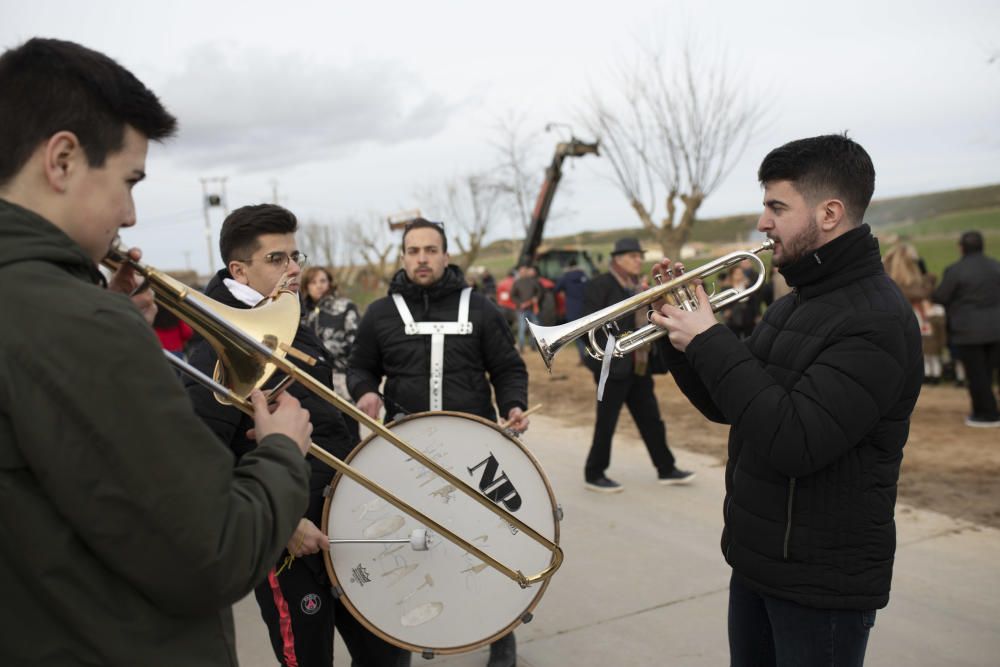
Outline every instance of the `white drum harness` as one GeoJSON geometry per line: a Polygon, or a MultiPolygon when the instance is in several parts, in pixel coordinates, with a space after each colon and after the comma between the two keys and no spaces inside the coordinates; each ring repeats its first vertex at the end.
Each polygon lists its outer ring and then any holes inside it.
{"type": "Polygon", "coordinates": [[[431,335],[431,354],[429,374],[429,411],[439,411],[443,409],[443,367],[445,335],[470,335],[473,331],[473,326],[469,319],[469,307],[472,288],[468,286],[461,291],[458,313],[458,320],[454,322],[416,322],[413,317],[403,297],[399,293],[391,295],[404,325],[405,335],[431,335]]]}

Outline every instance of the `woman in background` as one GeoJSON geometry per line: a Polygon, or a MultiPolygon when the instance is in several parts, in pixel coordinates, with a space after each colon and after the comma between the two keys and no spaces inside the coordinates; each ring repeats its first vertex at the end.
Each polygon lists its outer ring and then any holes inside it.
{"type": "MultiPolygon", "coordinates": [[[[337,295],[337,286],[328,270],[322,267],[309,267],[304,271],[302,279],[303,322],[315,332],[330,357],[334,369],[332,382],[335,392],[347,401],[351,400],[346,383],[347,364],[355,338],[359,320],[359,314],[357,306],[347,298],[337,295]]],[[[357,443],[359,438],[358,424],[348,416],[345,420],[357,443]]]]}
{"type": "Polygon", "coordinates": [[[883,263],[886,271],[912,305],[921,330],[924,360],[925,382],[939,384],[942,373],[942,362],[944,330],[944,319],[942,309],[928,301],[933,291],[935,280],[932,275],[924,272],[916,249],[908,243],[898,243],[888,250],[883,258],[883,263]]]}

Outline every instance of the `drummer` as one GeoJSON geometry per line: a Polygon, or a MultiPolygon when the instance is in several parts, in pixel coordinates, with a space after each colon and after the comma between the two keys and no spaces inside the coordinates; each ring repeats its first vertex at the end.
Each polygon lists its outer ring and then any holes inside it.
{"type": "MultiPolygon", "coordinates": [[[[351,615],[333,599],[321,552],[329,549],[329,540],[320,528],[324,488],[330,484],[335,471],[310,455],[306,459],[311,465],[310,506],[266,579],[254,590],[261,614],[268,627],[274,653],[281,666],[330,667],[333,663],[334,617],[356,666],[409,665],[410,654],[381,640],[357,623],[343,623],[351,615]]],[[[237,208],[224,220],[220,233],[220,249],[224,267],[208,283],[206,295],[232,308],[247,309],[254,307],[280,285],[297,293],[299,275],[308,258],[298,250],[295,238],[297,220],[295,214],[277,205],[266,204],[237,208]]],[[[218,403],[209,391],[192,380],[186,380],[196,411],[238,458],[254,448],[254,442],[246,437],[251,421],[236,408],[218,403]]],[[[311,439],[318,445],[342,459],[357,444],[349,434],[343,414],[327,402],[295,383],[289,390],[309,412],[314,428],[311,439]]],[[[324,385],[331,388],[332,368],[324,354],[324,348],[311,329],[300,325],[292,346],[317,360],[316,365],[297,364],[324,385]]],[[[191,363],[210,375],[217,356],[206,340],[197,337],[192,346],[191,363]]]]}
{"type": "MultiPolygon", "coordinates": [[[[444,224],[416,217],[405,225],[402,241],[402,267],[393,278],[386,296],[371,303],[361,320],[348,366],[348,388],[358,407],[374,419],[378,419],[383,409],[387,422],[409,413],[446,410],[473,414],[496,422],[498,408],[515,434],[527,430],[527,373],[506,320],[493,303],[467,286],[461,270],[450,262],[444,224]],[[385,377],[384,395],[377,391],[385,377]]],[[[489,667],[506,667],[516,665],[515,636],[511,633],[491,644],[489,667]]]]}

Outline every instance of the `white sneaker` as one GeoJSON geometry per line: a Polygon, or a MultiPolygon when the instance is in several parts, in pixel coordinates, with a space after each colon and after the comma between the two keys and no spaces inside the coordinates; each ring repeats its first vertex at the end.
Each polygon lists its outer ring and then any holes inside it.
{"type": "Polygon", "coordinates": [[[981,418],[972,416],[968,416],[965,421],[965,426],[980,428],[1000,428],[1000,417],[992,419],[981,418]]]}

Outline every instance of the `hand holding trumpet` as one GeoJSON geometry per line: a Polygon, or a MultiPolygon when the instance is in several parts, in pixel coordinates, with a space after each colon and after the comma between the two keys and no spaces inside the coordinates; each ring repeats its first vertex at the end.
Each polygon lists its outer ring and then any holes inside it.
{"type": "MultiPolygon", "coordinates": [[[[683,353],[693,338],[718,323],[709,298],[700,279],[694,279],[693,284],[698,306],[695,310],[689,311],[673,305],[662,299],[652,303],[653,311],[650,317],[652,323],[668,331],[668,337],[672,346],[683,353]]],[[[666,258],[654,265],[652,271],[654,276],[679,276],[684,272],[682,263],[671,263],[670,258],[666,258]]]]}

